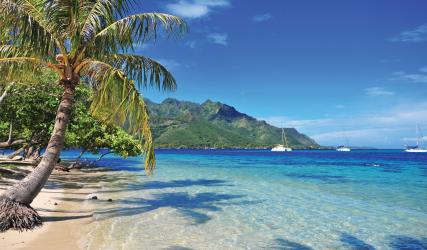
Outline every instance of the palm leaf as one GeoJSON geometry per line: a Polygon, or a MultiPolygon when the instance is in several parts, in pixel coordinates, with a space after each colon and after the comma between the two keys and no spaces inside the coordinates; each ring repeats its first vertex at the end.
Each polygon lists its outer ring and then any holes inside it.
{"type": "MultiPolygon", "coordinates": [[[[153,87],[160,90],[167,91],[175,91],[177,86],[175,78],[172,75],[165,67],[156,61],[150,58],[144,56],[127,54],[115,54],[108,57],[105,57],[100,60],[125,73],[128,78],[133,79],[136,83],[139,89],[143,87],[153,87]]],[[[83,62],[82,65],[86,64],[91,62],[90,58],[89,60],[83,62]]]]}
{"type": "Polygon", "coordinates": [[[182,34],[187,31],[187,25],[181,18],[167,14],[157,13],[144,13],[140,14],[135,14],[110,23],[105,23],[112,20],[105,18],[102,23],[100,20],[96,19],[91,20],[85,27],[86,27],[81,33],[85,35],[82,42],[84,51],[88,52],[88,56],[97,57],[110,53],[117,53],[121,51],[133,50],[135,44],[141,44],[157,36],[157,27],[162,26],[168,35],[177,35],[182,34]]]}
{"type": "Polygon", "coordinates": [[[11,28],[14,38],[12,41],[16,44],[26,45],[32,48],[34,52],[39,52],[40,55],[55,54],[55,48],[61,44],[61,39],[53,22],[49,22],[45,17],[45,1],[41,0],[0,0],[0,10],[2,18],[0,25],[1,29],[11,28]]]}
{"type": "Polygon", "coordinates": [[[82,75],[88,77],[88,83],[94,88],[95,93],[91,108],[91,112],[98,117],[120,125],[124,127],[130,132],[139,136],[144,145],[143,149],[145,156],[145,169],[148,175],[152,174],[155,164],[154,145],[150,126],[148,110],[146,104],[135,86],[134,81],[130,80],[123,71],[105,62],[91,60],[90,62],[86,61],[80,72],[82,75]]]}

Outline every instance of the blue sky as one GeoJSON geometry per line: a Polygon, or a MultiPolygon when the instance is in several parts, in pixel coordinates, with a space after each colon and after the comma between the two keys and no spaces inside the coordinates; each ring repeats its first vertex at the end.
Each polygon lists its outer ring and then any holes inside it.
{"type": "Polygon", "coordinates": [[[138,48],[136,52],[149,56],[160,61],[173,72],[178,82],[178,91],[173,93],[161,93],[151,90],[144,90],[144,96],[158,102],[168,97],[199,102],[209,99],[226,103],[235,107],[240,111],[279,126],[295,127],[324,145],[338,145],[344,142],[342,130],[345,130],[351,145],[390,148],[399,148],[414,143],[416,121],[427,132],[427,0],[362,0],[356,1],[326,0],[322,1],[294,0],[285,1],[277,0],[177,0],[163,1],[145,0],[142,5],[144,12],[166,12],[182,16],[189,23],[190,32],[181,39],[161,39],[138,48]]]}

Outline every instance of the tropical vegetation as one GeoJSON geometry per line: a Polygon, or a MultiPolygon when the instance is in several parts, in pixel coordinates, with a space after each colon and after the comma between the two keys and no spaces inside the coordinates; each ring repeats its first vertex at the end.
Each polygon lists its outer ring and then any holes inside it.
{"type": "Polygon", "coordinates": [[[186,32],[186,24],[178,17],[166,14],[154,13],[131,14],[131,11],[139,8],[139,1],[121,0],[0,0],[0,74],[0,82],[9,82],[45,69],[55,73],[57,85],[61,87],[62,92],[51,135],[42,159],[33,172],[0,195],[0,231],[11,229],[22,230],[31,229],[42,224],[41,218],[30,205],[47,181],[65,144],[65,133],[73,113],[77,86],[86,84],[93,89],[93,96],[90,100],[90,112],[101,120],[120,125],[139,137],[145,157],[145,167],[147,174],[151,174],[155,165],[154,147],[147,107],[139,91],[145,87],[152,87],[162,90],[175,90],[176,81],[167,69],[156,61],[144,56],[132,54],[134,47],[158,36],[158,27],[162,27],[167,35],[178,35],[186,32]]]}
{"type": "MultiPolygon", "coordinates": [[[[42,150],[47,146],[49,136],[53,129],[53,122],[55,118],[56,109],[59,104],[62,90],[55,82],[55,76],[51,73],[43,72],[36,75],[36,82],[17,85],[11,87],[8,96],[0,107],[0,148],[11,148],[16,150],[7,157],[12,158],[18,155],[22,154],[24,160],[31,160],[37,162],[41,157],[42,150]]],[[[77,86],[74,101],[74,107],[67,130],[65,140],[65,148],[77,148],[81,150],[81,154],[76,163],[79,163],[80,158],[84,153],[88,152],[96,154],[102,151],[103,154],[114,153],[123,157],[136,156],[142,154],[142,147],[140,141],[135,138],[120,127],[102,120],[90,114],[90,102],[93,92],[90,88],[84,85],[77,86]]]]}

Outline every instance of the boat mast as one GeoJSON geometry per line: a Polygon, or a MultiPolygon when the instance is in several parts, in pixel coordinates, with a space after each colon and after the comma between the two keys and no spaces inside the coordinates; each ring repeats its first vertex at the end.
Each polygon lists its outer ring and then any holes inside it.
{"type": "Polygon", "coordinates": [[[419,132],[418,121],[416,124],[416,135],[417,141],[416,144],[417,142],[417,147],[419,147],[419,132]]]}
{"type": "Polygon", "coordinates": [[[342,129],[342,131],[345,141],[345,145],[343,146],[348,147],[349,147],[349,142],[348,138],[344,129],[342,129]]]}
{"type": "Polygon", "coordinates": [[[417,122],[417,146],[422,147],[420,148],[424,148],[424,141],[423,134],[417,122]]]}
{"type": "Polygon", "coordinates": [[[284,128],[282,128],[282,139],[283,143],[287,148],[288,146],[288,144],[284,128]]]}

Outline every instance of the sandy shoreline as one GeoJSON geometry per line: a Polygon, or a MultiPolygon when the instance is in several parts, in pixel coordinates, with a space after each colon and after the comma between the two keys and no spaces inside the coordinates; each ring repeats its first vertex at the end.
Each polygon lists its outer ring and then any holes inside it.
{"type": "MultiPolygon", "coordinates": [[[[80,248],[78,242],[82,233],[81,229],[83,225],[92,222],[92,212],[81,209],[81,201],[87,199],[93,191],[96,191],[96,186],[84,187],[83,184],[76,182],[81,175],[94,175],[91,173],[73,172],[69,173],[64,172],[54,171],[49,180],[46,186],[33,202],[32,205],[41,216],[44,222],[43,226],[32,231],[21,232],[13,231],[9,231],[5,233],[0,233],[0,249],[16,249],[51,250],[49,249],[74,250],[80,248]]],[[[15,181],[10,179],[1,178],[0,187],[0,193],[15,181]]],[[[25,171],[29,168],[19,168],[25,171]]]]}

